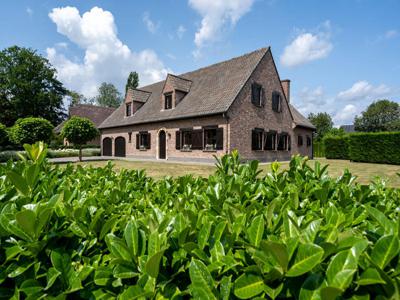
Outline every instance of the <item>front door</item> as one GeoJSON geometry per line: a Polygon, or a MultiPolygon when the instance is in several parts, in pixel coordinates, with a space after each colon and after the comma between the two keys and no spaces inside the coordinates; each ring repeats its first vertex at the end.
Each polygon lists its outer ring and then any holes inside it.
{"type": "Polygon", "coordinates": [[[161,130],[159,134],[159,159],[166,159],[166,134],[164,130],[161,130]]]}
{"type": "Polygon", "coordinates": [[[115,144],[114,155],[118,157],[125,157],[126,153],[126,147],[125,138],[123,137],[117,137],[115,140],[115,144]]]}

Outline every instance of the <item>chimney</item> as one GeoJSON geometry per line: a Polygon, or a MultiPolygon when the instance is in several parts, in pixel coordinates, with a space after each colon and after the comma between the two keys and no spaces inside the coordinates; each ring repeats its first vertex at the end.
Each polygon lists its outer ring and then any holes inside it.
{"type": "Polygon", "coordinates": [[[282,80],[281,82],[284,94],[285,94],[285,98],[286,97],[288,102],[290,103],[290,80],[288,79],[284,79],[286,80],[282,80]]]}

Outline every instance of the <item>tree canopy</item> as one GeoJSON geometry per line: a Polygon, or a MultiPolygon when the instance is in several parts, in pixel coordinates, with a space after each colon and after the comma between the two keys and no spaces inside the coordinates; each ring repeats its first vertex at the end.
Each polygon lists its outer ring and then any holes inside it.
{"type": "Polygon", "coordinates": [[[15,124],[10,130],[10,136],[13,143],[20,146],[24,144],[33,144],[39,141],[49,143],[53,135],[53,125],[47,119],[41,118],[28,117],[26,118],[22,118],[17,120],[15,124]]]}
{"type": "Polygon", "coordinates": [[[51,65],[48,60],[31,49],[14,46],[0,51],[0,122],[8,126],[12,126],[17,119],[27,117],[41,117],[47,119],[54,125],[58,124],[66,116],[63,107],[63,97],[68,93],[63,85],[56,77],[56,71],[51,65]]]}
{"type": "Polygon", "coordinates": [[[308,116],[309,121],[316,127],[316,140],[321,140],[326,134],[332,130],[333,126],[333,122],[331,117],[328,113],[324,112],[320,112],[320,113],[313,114],[315,113],[310,113],[308,116]]]}
{"type": "Polygon", "coordinates": [[[61,136],[69,141],[75,145],[79,146],[79,160],[82,160],[82,153],[81,149],[83,145],[97,137],[99,133],[96,127],[92,121],[86,118],[74,116],[67,121],[65,123],[61,131],[61,136]]]}
{"type": "Polygon", "coordinates": [[[119,107],[122,102],[122,98],[121,94],[117,89],[112,83],[109,83],[103,82],[100,86],[98,90],[98,96],[96,97],[96,101],[99,106],[110,107],[115,107],[115,108],[119,107]]]}
{"type": "Polygon", "coordinates": [[[128,88],[135,89],[139,86],[139,76],[137,72],[130,72],[125,88],[125,94],[128,90],[128,88]]]}
{"type": "Polygon", "coordinates": [[[371,103],[365,111],[361,113],[361,116],[356,116],[354,122],[356,131],[372,132],[387,131],[391,131],[400,130],[400,107],[398,103],[385,99],[371,103]]]}

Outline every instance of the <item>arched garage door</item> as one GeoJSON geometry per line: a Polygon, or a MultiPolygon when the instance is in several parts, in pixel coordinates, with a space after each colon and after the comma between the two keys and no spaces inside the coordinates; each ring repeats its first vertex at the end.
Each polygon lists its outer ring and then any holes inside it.
{"type": "Polygon", "coordinates": [[[121,157],[125,157],[126,155],[126,147],[125,138],[121,137],[117,137],[115,140],[115,156],[121,157]]]}
{"type": "Polygon", "coordinates": [[[101,154],[104,156],[111,156],[112,154],[112,142],[111,138],[107,137],[103,139],[102,150],[103,153],[101,154]]]}

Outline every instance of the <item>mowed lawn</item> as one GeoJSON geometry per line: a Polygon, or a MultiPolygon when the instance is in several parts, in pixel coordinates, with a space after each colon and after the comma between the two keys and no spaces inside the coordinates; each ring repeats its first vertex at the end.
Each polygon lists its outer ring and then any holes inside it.
{"type": "MultiPolygon", "coordinates": [[[[336,177],[343,174],[344,169],[349,169],[352,174],[358,176],[357,181],[363,184],[369,184],[374,178],[379,177],[386,179],[389,186],[400,187],[400,177],[395,173],[400,173],[400,166],[382,164],[356,163],[344,160],[331,160],[320,158],[308,162],[312,167],[315,161],[319,161],[323,165],[329,164],[328,172],[331,177],[336,177]]],[[[144,169],[148,175],[156,179],[159,179],[165,176],[173,176],[175,177],[190,174],[197,176],[207,177],[215,171],[215,166],[211,165],[197,164],[190,164],[163,162],[130,161],[120,160],[114,160],[113,163],[116,170],[124,169],[144,169]]],[[[106,165],[108,161],[93,161],[89,162],[76,163],[76,164],[89,165],[96,167],[100,167],[106,165]]],[[[261,164],[259,168],[263,169],[263,174],[270,171],[271,164],[267,163],[268,164],[261,164]]],[[[281,168],[284,169],[288,168],[288,163],[281,163],[281,168]]]]}

